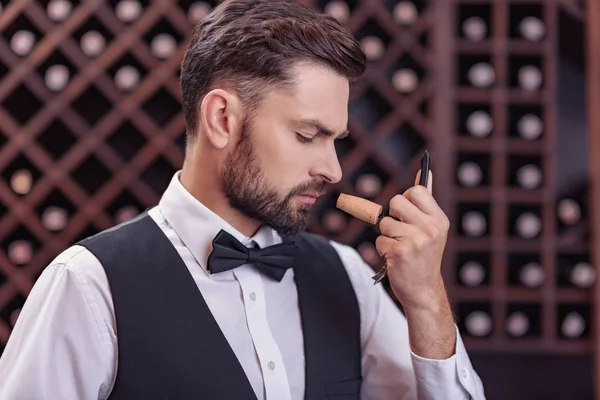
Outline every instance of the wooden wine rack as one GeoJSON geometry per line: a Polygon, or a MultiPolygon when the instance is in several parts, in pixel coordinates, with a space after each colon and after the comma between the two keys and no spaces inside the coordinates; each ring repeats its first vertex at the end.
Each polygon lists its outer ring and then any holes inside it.
{"type": "MultiPolygon", "coordinates": [[[[420,15],[407,27],[394,21],[392,0],[347,0],[352,14],[345,23],[359,40],[370,34],[379,37],[386,47],[382,57],[369,63],[364,79],[352,94],[349,121],[352,137],[338,146],[344,177],[316,207],[310,230],[354,246],[374,242],[378,230],[348,217],[346,229],[334,234],[321,222],[326,212],[334,209],[338,193],[358,194],[355,187],[359,174],[375,173],[383,183],[382,189],[372,200],[384,205],[413,184],[423,150],[430,150],[435,178],[434,195],[453,223],[442,270],[468,347],[477,351],[555,353],[599,353],[598,324],[600,313],[591,305],[600,303],[598,291],[560,287],[556,284],[557,256],[565,251],[587,255],[593,247],[592,262],[597,267],[600,243],[593,227],[600,227],[599,213],[563,236],[557,234],[555,180],[557,169],[554,155],[557,133],[557,16],[560,9],[579,19],[600,20],[599,5],[593,1],[586,12],[580,0],[414,0],[420,15]],[[545,182],[541,189],[530,191],[510,187],[507,182],[510,156],[538,155],[545,182]],[[526,289],[508,284],[512,254],[536,253],[548,279],[540,289],[526,289]],[[489,158],[489,185],[470,190],[456,184],[456,165],[462,153],[482,154],[489,158]],[[510,136],[512,108],[523,104],[543,111],[544,135],[532,143],[510,136]],[[544,226],[540,237],[531,241],[510,236],[510,209],[516,203],[535,206],[544,226]],[[468,138],[460,128],[461,108],[472,103],[488,107],[495,123],[492,136],[482,139],[468,138]],[[468,5],[487,8],[492,26],[489,37],[478,43],[469,43],[458,35],[461,15],[468,5]],[[496,71],[496,82],[491,89],[475,89],[461,84],[461,57],[465,56],[488,59],[496,71]],[[538,10],[547,30],[542,42],[530,43],[512,36],[510,18],[521,7],[538,10]],[[524,93],[513,86],[511,63],[522,56],[538,59],[544,75],[543,89],[534,93],[524,93]],[[564,340],[557,335],[563,306],[581,305],[594,325],[581,340],[564,340]],[[503,327],[511,306],[532,306],[539,316],[534,336],[510,340],[503,327]],[[468,238],[460,236],[460,207],[477,203],[489,208],[489,234],[483,238],[468,238]],[[482,287],[467,288],[460,285],[457,276],[460,258],[469,253],[482,253],[487,259],[489,277],[482,287]],[[492,313],[493,331],[485,338],[470,337],[464,329],[462,308],[482,308],[492,313]],[[391,75],[400,67],[413,68],[419,79],[418,88],[409,94],[400,94],[391,83],[391,75]]],[[[125,25],[115,15],[115,1],[88,0],[77,3],[67,20],[59,24],[49,20],[44,9],[48,1],[4,0],[0,18],[0,244],[0,352],[11,331],[10,315],[20,308],[43,268],[60,252],[79,239],[114,225],[117,208],[130,204],[142,210],[156,204],[169,179],[182,162],[185,126],[180,107],[178,68],[193,26],[186,14],[192,1],[143,1],[143,14],[133,22],[125,25]],[[56,201],[69,211],[69,225],[61,232],[48,232],[41,223],[40,210],[56,201]],[[46,68],[55,63],[67,64],[72,76],[67,87],[57,94],[46,87],[43,79],[46,68]],[[13,265],[6,254],[7,244],[18,239],[28,239],[36,245],[33,260],[24,266],[13,265]],[[126,94],[117,88],[113,80],[116,69],[125,64],[132,64],[143,74],[138,88],[126,94]],[[151,37],[166,31],[178,40],[176,54],[165,60],[157,59],[150,50],[151,37]],[[107,38],[106,49],[96,58],[84,56],[78,43],[82,35],[92,28],[107,38]],[[37,43],[30,54],[19,58],[9,47],[10,37],[20,28],[34,31],[37,43]],[[21,167],[33,171],[34,189],[25,196],[16,195],[9,186],[10,175],[21,167]]],[[[598,134],[590,136],[591,206],[600,202],[599,164],[591,156],[600,148],[598,134]]],[[[597,73],[589,82],[590,132],[599,132],[600,86],[597,73]]],[[[600,72],[600,49],[598,24],[589,24],[589,69],[600,72]]],[[[327,0],[298,0],[306,5],[324,10],[327,0]]]]}

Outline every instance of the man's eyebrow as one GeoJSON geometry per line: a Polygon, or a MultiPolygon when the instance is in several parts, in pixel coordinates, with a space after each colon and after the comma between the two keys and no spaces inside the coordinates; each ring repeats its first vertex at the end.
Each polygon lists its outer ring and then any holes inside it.
{"type": "MultiPolygon", "coordinates": [[[[316,129],[320,133],[328,137],[336,136],[336,133],[331,129],[324,126],[320,121],[313,119],[303,119],[299,121],[300,125],[311,128],[316,129]]],[[[336,139],[343,139],[349,136],[349,130],[347,129],[339,135],[337,135],[336,139]]]]}

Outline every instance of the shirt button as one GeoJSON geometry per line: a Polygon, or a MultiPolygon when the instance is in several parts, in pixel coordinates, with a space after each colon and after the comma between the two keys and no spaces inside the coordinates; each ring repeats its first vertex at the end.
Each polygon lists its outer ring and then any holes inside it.
{"type": "Polygon", "coordinates": [[[267,365],[270,371],[271,369],[271,371],[275,370],[275,363],[272,361],[270,361],[267,365]]]}
{"type": "Polygon", "coordinates": [[[254,302],[255,300],[256,302],[256,294],[253,292],[252,292],[249,297],[250,297],[250,300],[254,302]]]}
{"type": "Polygon", "coordinates": [[[462,371],[462,375],[463,379],[467,379],[468,377],[468,373],[464,368],[462,371]]]}

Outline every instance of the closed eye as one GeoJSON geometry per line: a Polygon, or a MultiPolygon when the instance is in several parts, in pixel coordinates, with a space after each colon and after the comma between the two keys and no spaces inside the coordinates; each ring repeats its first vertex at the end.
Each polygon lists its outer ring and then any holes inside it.
{"type": "Polygon", "coordinates": [[[296,133],[297,138],[301,143],[308,144],[313,143],[314,139],[309,137],[307,137],[298,133],[296,133]]]}

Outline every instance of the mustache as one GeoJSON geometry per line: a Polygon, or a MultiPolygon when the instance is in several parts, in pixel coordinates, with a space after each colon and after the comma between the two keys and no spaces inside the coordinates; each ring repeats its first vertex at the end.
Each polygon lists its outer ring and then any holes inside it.
{"type": "Polygon", "coordinates": [[[299,195],[305,193],[312,193],[316,194],[320,196],[326,193],[326,190],[329,183],[319,180],[299,185],[290,191],[288,197],[299,195]]]}

